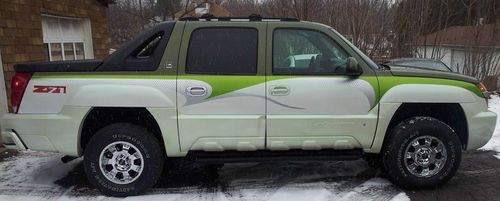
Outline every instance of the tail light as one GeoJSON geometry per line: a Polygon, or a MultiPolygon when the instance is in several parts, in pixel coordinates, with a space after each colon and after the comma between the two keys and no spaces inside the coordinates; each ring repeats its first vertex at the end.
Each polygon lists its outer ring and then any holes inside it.
{"type": "Polygon", "coordinates": [[[31,77],[32,76],[28,73],[17,73],[12,77],[11,84],[11,105],[14,111],[14,113],[17,113],[24,93],[26,88],[31,77]]]}

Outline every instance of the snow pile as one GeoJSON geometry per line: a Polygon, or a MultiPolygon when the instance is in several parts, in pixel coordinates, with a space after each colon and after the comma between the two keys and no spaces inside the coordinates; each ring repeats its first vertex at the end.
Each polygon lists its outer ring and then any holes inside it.
{"type": "MultiPolygon", "coordinates": [[[[500,118],[497,118],[497,121],[495,131],[490,141],[484,146],[479,149],[481,150],[490,150],[498,152],[499,153],[495,156],[500,159],[500,118]]],[[[494,97],[493,95],[489,101],[489,110],[490,110],[500,115],[500,97],[496,95],[494,97]]]]}

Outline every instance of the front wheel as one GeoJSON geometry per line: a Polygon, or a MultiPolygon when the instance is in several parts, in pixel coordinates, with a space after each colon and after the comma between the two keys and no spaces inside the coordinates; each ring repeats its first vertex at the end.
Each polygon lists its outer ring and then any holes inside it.
{"type": "Polygon", "coordinates": [[[397,185],[406,189],[411,189],[432,188],[444,183],[450,179],[457,172],[461,159],[461,143],[457,135],[451,127],[435,118],[427,117],[413,117],[402,122],[393,129],[390,135],[386,146],[384,150],[382,159],[384,168],[390,180],[397,185]]]}
{"type": "Polygon", "coordinates": [[[135,195],[141,193],[154,185],[158,180],[161,175],[164,161],[161,147],[155,137],[144,128],[132,124],[124,123],[116,123],[108,126],[100,130],[91,138],[86,147],[84,155],[84,165],[86,174],[89,181],[101,191],[105,195],[121,197],[135,195]]]}

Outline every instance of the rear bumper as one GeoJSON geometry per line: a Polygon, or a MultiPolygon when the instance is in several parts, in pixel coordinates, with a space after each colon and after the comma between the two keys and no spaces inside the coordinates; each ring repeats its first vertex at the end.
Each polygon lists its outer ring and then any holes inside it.
{"type": "Polygon", "coordinates": [[[5,147],[13,149],[17,149],[21,150],[26,149],[42,151],[60,152],[72,156],[79,156],[79,133],[82,121],[89,109],[90,108],[76,107],[65,108],[58,114],[5,114],[0,120],[2,129],[1,134],[5,147]]]}
{"type": "Polygon", "coordinates": [[[22,150],[26,150],[27,148],[17,134],[13,131],[2,131],[1,134],[3,145],[5,147],[8,149],[22,150]]]}

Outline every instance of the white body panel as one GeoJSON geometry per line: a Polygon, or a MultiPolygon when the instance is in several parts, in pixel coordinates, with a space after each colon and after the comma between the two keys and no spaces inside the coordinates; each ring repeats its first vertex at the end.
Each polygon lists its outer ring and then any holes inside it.
{"type": "Polygon", "coordinates": [[[274,80],[267,82],[268,92],[268,97],[267,106],[269,115],[366,115],[370,109],[374,106],[375,100],[375,93],[372,87],[368,82],[359,79],[339,78],[328,78],[315,77],[311,78],[295,78],[274,80]],[[272,87],[281,86],[289,88],[288,94],[284,95],[279,94],[275,95],[271,94],[272,87]]]}
{"type": "Polygon", "coordinates": [[[153,79],[59,79],[32,79],[25,91],[21,105],[18,114],[56,114],[60,112],[64,106],[80,106],[103,107],[152,107],[175,108],[176,94],[175,88],[176,84],[175,78],[171,80],[153,79]],[[66,87],[66,93],[34,93],[35,85],[46,86],[62,86],[66,87]]]}
{"type": "Polygon", "coordinates": [[[299,149],[312,150],[329,148],[338,149],[348,149],[364,147],[371,144],[376,126],[377,116],[377,108],[372,109],[375,103],[375,92],[369,83],[361,79],[313,77],[309,78],[299,78],[281,79],[267,82],[268,93],[267,104],[267,148],[273,150],[280,150],[299,149]],[[287,89],[288,93],[282,92],[277,94],[272,91],[277,87],[281,90],[287,89]]]}
{"type": "MultiPolygon", "coordinates": [[[[177,89],[179,93],[178,100],[179,112],[178,121],[180,137],[181,151],[186,152],[190,150],[219,151],[229,150],[252,151],[265,148],[265,83],[258,84],[214,97],[210,97],[213,89],[209,84],[201,81],[187,80],[179,79],[177,89]],[[188,94],[189,87],[199,87],[204,88],[206,92],[202,95],[195,96],[188,94]]],[[[264,76],[261,81],[264,82],[264,76]]],[[[227,82],[228,85],[233,83],[227,82]]]]}
{"type": "Polygon", "coordinates": [[[467,150],[475,150],[485,145],[491,138],[495,130],[497,114],[493,112],[489,111],[486,102],[482,98],[475,96],[475,102],[460,103],[463,109],[467,120],[468,130],[468,139],[467,150]]]}

